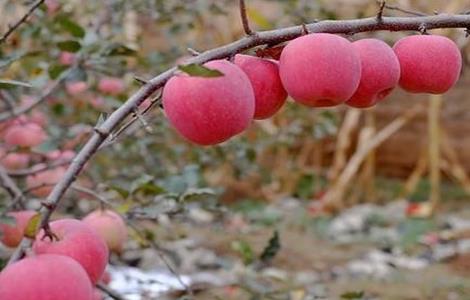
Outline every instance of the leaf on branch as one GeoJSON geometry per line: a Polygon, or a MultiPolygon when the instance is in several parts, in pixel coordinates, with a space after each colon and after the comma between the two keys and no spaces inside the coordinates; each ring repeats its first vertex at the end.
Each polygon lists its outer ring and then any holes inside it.
{"type": "Polygon", "coordinates": [[[27,52],[20,50],[22,51],[17,51],[9,55],[0,58],[0,69],[6,68],[7,67],[13,63],[25,57],[28,57],[37,55],[42,52],[40,51],[35,51],[27,52]]]}
{"type": "Polygon", "coordinates": [[[18,86],[27,87],[29,88],[34,87],[30,84],[25,82],[19,81],[14,80],[0,79],[0,89],[9,89],[18,86]]]}
{"type": "Polygon", "coordinates": [[[49,77],[54,80],[58,78],[60,74],[68,68],[67,66],[61,65],[55,64],[57,65],[51,65],[48,69],[49,77]]]}
{"type": "Polygon", "coordinates": [[[279,233],[277,230],[275,230],[267,245],[264,249],[259,258],[261,262],[265,263],[269,263],[277,254],[281,248],[279,233]]]}
{"type": "Polygon", "coordinates": [[[66,17],[66,16],[61,15],[63,16],[58,16],[56,19],[58,23],[62,28],[70,33],[75,37],[82,38],[85,36],[85,31],[80,25],[66,17]]]}
{"type": "Polygon", "coordinates": [[[208,68],[204,66],[197,64],[191,63],[193,64],[182,65],[178,65],[178,69],[191,76],[196,77],[208,77],[210,78],[215,77],[219,77],[224,75],[223,73],[217,70],[208,68]]]}
{"type": "Polygon", "coordinates": [[[38,233],[40,229],[39,227],[41,218],[41,215],[38,213],[33,216],[30,219],[24,231],[24,236],[30,238],[30,239],[34,239],[38,233]]]}
{"type": "Polygon", "coordinates": [[[364,296],[364,292],[362,291],[348,291],[350,292],[343,293],[341,296],[342,299],[362,299],[364,296]]]}
{"type": "Polygon", "coordinates": [[[137,51],[133,49],[129,48],[129,47],[119,43],[114,43],[107,47],[104,53],[105,56],[133,56],[137,54],[137,51]]]}
{"type": "Polygon", "coordinates": [[[58,42],[57,45],[58,46],[60,50],[74,53],[80,50],[81,48],[81,44],[77,41],[71,40],[66,41],[58,42]]]}
{"type": "Polygon", "coordinates": [[[10,216],[6,215],[0,215],[0,224],[10,225],[12,226],[16,225],[16,219],[10,216]]]}

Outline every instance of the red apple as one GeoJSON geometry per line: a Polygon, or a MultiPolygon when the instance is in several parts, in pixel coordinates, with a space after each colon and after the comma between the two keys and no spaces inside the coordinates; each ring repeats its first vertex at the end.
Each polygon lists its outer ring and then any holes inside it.
{"type": "MultiPolygon", "coordinates": [[[[26,181],[26,185],[32,194],[38,197],[46,197],[52,190],[54,185],[61,180],[66,171],[66,167],[57,167],[55,168],[49,169],[27,176],[26,181]]],[[[38,164],[32,168],[42,168],[45,164],[38,164]]]]}
{"type": "Polygon", "coordinates": [[[336,35],[325,33],[314,33],[299,37],[289,42],[282,52],[279,65],[280,75],[284,87],[290,96],[296,101],[305,105],[313,107],[324,107],[337,105],[346,101],[353,95],[359,84],[361,76],[361,63],[359,55],[353,45],[346,39],[336,35]]]}
{"type": "Polygon", "coordinates": [[[17,247],[21,241],[24,235],[24,231],[29,221],[36,213],[35,211],[18,211],[14,212],[10,212],[6,215],[15,219],[15,225],[12,225],[0,223],[1,239],[2,243],[6,246],[11,247],[17,247]]]}
{"type": "Polygon", "coordinates": [[[244,71],[250,80],[253,87],[255,98],[255,108],[254,119],[265,119],[272,116],[282,107],[285,102],[287,97],[287,93],[282,85],[279,75],[279,70],[278,63],[275,61],[251,56],[245,55],[237,54],[233,62],[244,71]]]}
{"type": "Polygon", "coordinates": [[[74,63],[75,59],[75,54],[70,52],[69,52],[64,51],[59,54],[59,63],[63,65],[71,65],[74,63]]]}
{"type": "Polygon", "coordinates": [[[103,78],[99,81],[98,86],[98,90],[103,93],[105,94],[114,95],[118,95],[124,92],[125,88],[125,84],[123,80],[119,78],[115,78],[107,77],[108,78],[103,78]]]}
{"type": "Polygon", "coordinates": [[[444,93],[454,86],[460,75],[462,64],[462,57],[459,49],[453,41],[444,36],[430,35],[415,35],[402,38],[396,43],[393,48],[400,62],[401,70],[400,86],[406,91],[414,93],[423,93],[440,94],[444,93]]]}
{"type": "Polygon", "coordinates": [[[50,15],[54,15],[60,8],[60,2],[57,0],[45,0],[45,2],[44,2],[47,8],[47,13],[50,15]]]}
{"type": "Polygon", "coordinates": [[[34,123],[28,122],[30,123],[12,125],[6,129],[4,137],[5,143],[12,146],[29,147],[33,147],[38,145],[44,142],[47,138],[46,134],[40,126],[34,123]]]}
{"type": "Polygon", "coordinates": [[[397,86],[400,78],[400,65],[398,59],[391,47],[381,40],[373,39],[364,39],[352,43],[357,50],[360,56],[362,70],[360,83],[354,94],[346,103],[347,105],[358,108],[363,108],[370,107],[382,100],[397,86]]]}
{"type": "Polygon", "coordinates": [[[59,239],[51,241],[48,237],[44,238],[44,232],[42,231],[39,233],[33,245],[33,251],[37,254],[56,254],[68,256],[78,261],[87,272],[92,282],[96,284],[102,276],[105,270],[108,260],[108,249],[103,239],[91,228],[83,222],[73,219],[63,219],[49,223],[52,231],[59,239]]]}
{"type": "Polygon", "coordinates": [[[84,269],[74,260],[66,256],[49,254],[27,257],[13,264],[6,267],[0,274],[0,300],[92,300],[93,288],[91,283],[84,269]]]}
{"type": "Polygon", "coordinates": [[[203,65],[208,68],[220,71],[224,75],[217,77],[199,77],[180,74],[173,76],[166,84],[163,91],[163,104],[165,112],[170,122],[180,134],[192,142],[202,145],[211,145],[223,142],[245,130],[250,124],[254,115],[255,104],[253,88],[246,74],[237,66],[225,60],[214,60],[203,65]]]}
{"type": "Polygon", "coordinates": [[[6,154],[2,153],[2,151],[0,148],[0,164],[1,164],[7,169],[11,170],[15,170],[25,168],[28,166],[30,158],[28,154],[24,153],[10,153],[6,154]]]}
{"type": "Polygon", "coordinates": [[[87,90],[88,89],[88,85],[87,82],[81,81],[74,81],[70,82],[67,82],[65,86],[67,93],[72,96],[76,96],[81,94],[87,90]]]}
{"type": "Polygon", "coordinates": [[[110,210],[98,210],[91,213],[84,218],[83,222],[87,224],[91,227],[105,240],[110,251],[121,252],[124,244],[127,240],[127,229],[126,225],[121,216],[114,212],[110,210]]]}

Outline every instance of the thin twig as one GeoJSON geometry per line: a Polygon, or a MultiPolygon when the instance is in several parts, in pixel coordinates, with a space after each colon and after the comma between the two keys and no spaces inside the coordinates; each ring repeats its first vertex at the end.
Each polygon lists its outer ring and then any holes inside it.
{"type": "Polygon", "coordinates": [[[420,12],[412,10],[402,8],[396,5],[393,5],[385,4],[384,8],[385,8],[389,10],[394,10],[402,12],[409,15],[418,16],[427,16],[427,14],[420,12]]]}
{"type": "MultiPolygon", "coordinates": [[[[76,156],[61,179],[55,186],[47,198],[48,203],[57,206],[67,190],[73,183],[85,165],[107,139],[110,133],[133,112],[134,108],[138,106],[146,99],[162,88],[178,69],[173,67],[150,80],[109,116],[92,135],[76,156]]],[[[470,15],[454,15],[440,14],[442,15],[419,17],[383,17],[380,23],[375,17],[351,20],[329,20],[312,23],[306,25],[310,32],[341,33],[345,34],[383,30],[396,31],[417,31],[424,23],[428,30],[439,28],[470,28],[470,15]]],[[[286,28],[260,32],[255,35],[246,36],[237,41],[202,53],[198,56],[189,59],[188,63],[201,64],[212,60],[230,57],[239,52],[258,46],[285,42],[301,36],[303,31],[302,26],[295,26],[286,28]]],[[[9,262],[13,262],[19,259],[24,255],[24,251],[31,246],[31,240],[24,239],[11,257],[9,262]]],[[[46,226],[54,210],[44,207],[40,209],[41,216],[40,227],[46,226]]]]}
{"type": "Polygon", "coordinates": [[[115,205],[107,200],[107,199],[103,197],[94,191],[85,187],[79,185],[73,184],[70,188],[75,191],[83,193],[93,197],[102,203],[103,203],[109,206],[110,207],[115,207],[115,205]]]}
{"type": "Polygon", "coordinates": [[[37,0],[31,7],[23,17],[18,20],[14,25],[9,25],[9,29],[7,31],[0,39],[0,44],[1,44],[6,41],[9,36],[23,23],[27,21],[27,20],[33,13],[45,0],[37,0]]]}
{"type": "Polygon", "coordinates": [[[52,163],[43,166],[17,170],[7,172],[10,177],[23,177],[36,174],[44,171],[58,167],[63,166],[70,164],[72,160],[59,160],[52,163]]]}
{"type": "Polygon", "coordinates": [[[386,2],[385,0],[381,0],[380,2],[379,0],[379,9],[377,15],[377,19],[380,23],[382,20],[383,14],[385,6],[386,6],[386,2]]]}
{"type": "Polygon", "coordinates": [[[196,56],[201,55],[199,54],[201,53],[196,50],[192,48],[188,47],[187,50],[192,56],[196,56]]]}
{"type": "Polygon", "coordinates": [[[0,184],[7,192],[11,197],[13,201],[14,206],[19,203],[20,207],[24,208],[24,203],[26,199],[23,192],[22,192],[16,184],[11,178],[8,174],[7,170],[1,165],[0,166],[0,184]]]}
{"type": "Polygon", "coordinates": [[[57,80],[51,85],[36,99],[27,105],[18,107],[13,110],[8,112],[0,113],[0,122],[6,121],[6,120],[17,117],[30,111],[37,106],[47,99],[61,84],[75,69],[75,67],[72,67],[67,70],[63,72],[57,80]]]}
{"type": "Polygon", "coordinates": [[[171,264],[166,257],[164,253],[164,249],[153,239],[148,238],[133,221],[128,218],[124,218],[128,226],[133,229],[136,234],[141,238],[148,242],[152,248],[156,251],[159,257],[165,265],[166,267],[178,281],[185,290],[189,296],[193,296],[194,293],[191,287],[185,283],[178,272],[173,268],[171,264]]]}
{"type": "Polygon", "coordinates": [[[250,27],[249,21],[248,19],[246,6],[244,0],[239,0],[240,13],[243,27],[244,31],[247,35],[252,35],[255,33],[250,27]]]}
{"type": "Polygon", "coordinates": [[[126,299],[115,291],[111,289],[107,286],[103,284],[99,283],[96,286],[96,287],[110,297],[115,300],[126,300],[126,299]]]}

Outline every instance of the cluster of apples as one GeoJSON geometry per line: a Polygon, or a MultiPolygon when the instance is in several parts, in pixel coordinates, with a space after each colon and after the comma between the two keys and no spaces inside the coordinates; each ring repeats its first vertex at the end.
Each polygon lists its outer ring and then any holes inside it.
{"type": "MultiPolygon", "coordinates": [[[[46,237],[43,230],[39,232],[33,244],[32,251],[25,258],[6,267],[0,274],[0,300],[96,300],[102,299],[100,292],[93,287],[96,283],[109,281],[109,275],[105,271],[108,261],[109,251],[120,253],[127,238],[127,228],[121,217],[115,212],[108,210],[97,210],[86,216],[83,220],[71,219],[61,219],[50,223],[50,227],[53,237],[46,237]]],[[[36,213],[32,211],[20,211],[7,214],[16,220],[15,226],[0,223],[0,230],[2,234],[2,242],[9,247],[17,247],[23,237],[24,232],[30,220],[36,213]]]]}
{"type": "Polygon", "coordinates": [[[26,177],[26,186],[30,193],[38,197],[46,197],[51,190],[53,185],[56,184],[66,171],[66,165],[58,166],[54,168],[46,168],[46,165],[50,163],[70,161],[75,155],[75,152],[71,150],[53,150],[46,153],[38,153],[33,149],[48,140],[48,135],[44,129],[45,123],[45,115],[38,111],[34,111],[29,115],[24,115],[9,121],[0,124],[0,137],[4,142],[0,147],[0,164],[9,171],[23,169],[32,166],[32,169],[41,170],[26,177]]]}
{"type": "Polygon", "coordinates": [[[221,143],[240,133],[248,127],[253,119],[266,119],[275,114],[283,105],[289,95],[297,102],[310,107],[329,107],[344,103],[352,107],[363,108],[371,107],[381,101],[398,85],[408,92],[441,94],[450,89],[458,80],[462,65],[461,53],[455,43],[446,37],[433,35],[416,35],[402,38],[392,48],[382,41],[375,39],[365,39],[352,42],[338,35],[323,33],[315,33],[302,36],[291,41],[285,46],[278,61],[239,54],[235,56],[233,63],[225,60],[215,60],[204,64],[205,67],[221,72],[224,76],[214,77],[200,77],[177,74],[168,81],[163,90],[163,104],[166,115],[170,122],[182,136],[195,143],[202,145],[211,145],[221,143]]]}

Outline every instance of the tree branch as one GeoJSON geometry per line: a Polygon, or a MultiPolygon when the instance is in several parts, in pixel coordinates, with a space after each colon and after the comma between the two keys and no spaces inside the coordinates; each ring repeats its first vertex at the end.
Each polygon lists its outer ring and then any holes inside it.
{"type": "MultiPolygon", "coordinates": [[[[50,206],[44,206],[41,210],[41,227],[46,226],[52,213],[66,191],[72,184],[82,170],[87,161],[97,152],[101,145],[118,125],[132,113],[136,107],[162,87],[173,75],[177,69],[173,67],[150,80],[143,86],[122,105],[111,114],[95,131],[73,160],[63,177],[54,187],[46,201],[50,206]]],[[[416,17],[383,17],[379,23],[376,17],[342,21],[328,20],[305,25],[311,34],[317,32],[352,34],[362,32],[383,30],[396,31],[418,31],[424,24],[428,30],[439,28],[470,28],[470,15],[454,15],[443,14],[434,16],[416,17]]],[[[260,32],[255,35],[246,36],[235,42],[204,52],[199,55],[188,60],[187,63],[201,64],[211,60],[225,58],[254,47],[268,44],[273,45],[291,40],[302,35],[302,26],[295,26],[286,28],[260,32]]],[[[24,252],[31,244],[30,240],[24,239],[10,259],[10,262],[16,261],[23,256],[24,252]]]]}
{"type": "Polygon", "coordinates": [[[0,113],[0,122],[2,122],[21,115],[27,113],[47,99],[60,85],[75,69],[76,65],[63,72],[57,80],[50,86],[36,99],[29,104],[25,106],[20,106],[10,111],[6,112],[0,113]]]}
{"type": "Polygon", "coordinates": [[[17,21],[14,25],[10,25],[8,30],[7,31],[0,39],[0,44],[4,43],[11,34],[23,23],[27,21],[27,20],[33,13],[45,0],[37,0],[31,7],[25,15],[17,21]]]}
{"type": "Polygon", "coordinates": [[[0,184],[10,195],[13,200],[13,202],[17,202],[22,206],[24,205],[25,197],[21,190],[18,187],[8,174],[7,170],[1,165],[0,166],[0,184]]]}

